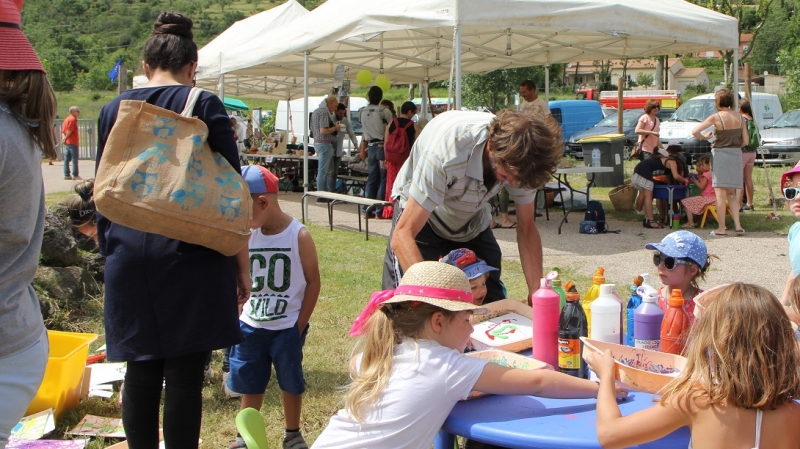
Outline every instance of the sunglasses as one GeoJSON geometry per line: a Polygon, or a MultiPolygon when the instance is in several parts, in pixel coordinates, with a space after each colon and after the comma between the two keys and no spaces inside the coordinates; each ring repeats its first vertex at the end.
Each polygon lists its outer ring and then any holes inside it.
{"type": "Polygon", "coordinates": [[[653,254],[653,262],[656,267],[660,266],[662,262],[667,270],[673,270],[678,264],[683,265],[691,265],[692,262],[685,259],[665,256],[659,253],[653,254]]]}
{"type": "Polygon", "coordinates": [[[790,201],[795,199],[798,197],[798,193],[800,193],[800,188],[796,187],[788,187],[783,189],[783,194],[785,199],[790,201]]]}

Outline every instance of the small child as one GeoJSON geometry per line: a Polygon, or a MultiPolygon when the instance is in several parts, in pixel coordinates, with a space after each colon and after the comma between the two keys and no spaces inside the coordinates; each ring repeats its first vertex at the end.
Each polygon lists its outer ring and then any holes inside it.
{"type": "Polygon", "coordinates": [[[472,250],[465,248],[460,248],[452,251],[439,261],[460,268],[466,275],[470,284],[474,305],[482,305],[487,292],[486,281],[488,277],[488,273],[492,271],[498,271],[498,269],[490,266],[484,261],[478,258],[472,250]]]}
{"type": "MultiPolygon", "coordinates": [[[[363,351],[351,359],[350,370],[353,380],[348,389],[344,409],[337,413],[313,445],[314,449],[336,448],[413,449],[429,447],[455,404],[464,399],[474,390],[492,394],[520,394],[559,398],[594,398],[598,387],[594,382],[547,370],[532,371],[506,368],[482,359],[465,356],[463,352],[473,328],[469,321],[473,311],[485,311],[473,304],[469,283],[464,273],[454,266],[438,262],[427,261],[414,264],[407,270],[396,289],[374,293],[352,327],[350,335],[359,336],[363,351]]],[[[627,391],[617,388],[616,397],[626,397],[627,391]]]]}
{"type": "MultiPolygon", "coordinates": [[[[794,167],[782,175],[780,184],[784,198],[788,201],[789,209],[796,218],[800,219],[800,174],[800,161],[794,167]]],[[[789,246],[788,254],[791,268],[781,300],[784,305],[789,305],[788,296],[794,278],[800,275],[800,238],[797,237],[800,232],[800,220],[791,226],[788,234],[789,246]]],[[[792,317],[794,321],[800,321],[800,317],[796,314],[792,317]]],[[[791,313],[791,309],[786,311],[791,313]]]]}
{"type": "Polygon", "coordinates": [[[681,374],[662,389],[660,404],[623,417],[615,400],[615,365],[611,352],[586,354],[585,358],[589,366],[601,379],[597,407],[597,438],[605,449],[629,447],[656,440],[684,426],[689,426],[691,433],[690,447],[709,449],[759,447],[774,449],[796,448],[800,439],[800,404],[794,401],[800,396],[800,355],[791,326],[776,297],[765,289],[751,284],[735,283],[708,293],[704,299],[702,316],[691,330],[686,350],[687,364],[681,374]]]}
{"type": "MultiPolygon", "coordinates": [[[[252,286],[250,298],[244,305],[240,317],[240,327],[245,340],[233,347],[230,354],[230,374],[228,380],[228,389],[242,394],[241,409],[250,407],[260,411],[273,364],[283,398],[285,425],[284,449],[308,449],[299,429],[301,413],[302,395],[306,389],[302,368],[303,348],[309,325],[309,320],[317,302],[320,290],[320,275],[315,245],[307,229],[295,219],[282,211],[277,198],[278,178],[262,166],[254,165],[242,168],[242,176],[249,186],[253,201],[252,233],[249,243],[249,258],[252,286]]],[[[231,448],[246,448],[245,442],[238,436],[231,448]]]]}
{"type": "Polygon", "coordinates": [[[687,223],[681,227],[686,228],[692,228],[696,227],[694,220],[695,215],[701,216],[708,205],[716,205],[716,199],[715,192],[712,186],[711,168],[710,164],[711,160],[711,154],[703,154],[698,159],[695,164],[697,175],[690,178],[690,182],[696,186],[701,191],[701,195],[685,198],[681,202],[687,211],[687,223]]]}
{"type": "Polygon", "coordinates": [[[660,308],[666,312],[668,308],[668,299],[670,298],[672,289],[680,289],[684,300],[684,309],[693,321],[694,302],[693,298],[703,291],[698,287],[698,279],[703,279],[712,259],[708,256],[706,244],[701,238],[691,232],[682,230],[670,233],[659,243],[650,243],[646,245],[646,249],[659,251],[653,255],[653,262],[657,268],[663,286],[659,291],[658,304],[660,308]]]}

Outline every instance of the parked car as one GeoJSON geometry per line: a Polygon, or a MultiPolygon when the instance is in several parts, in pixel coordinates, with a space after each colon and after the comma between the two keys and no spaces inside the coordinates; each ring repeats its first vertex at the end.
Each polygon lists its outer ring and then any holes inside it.
{"type": "MultiPolygon", "coordinates": [[[[691,133],[692,129],[709,116],[716,112],[714,94],[706,94],[691,99],[682,104],[668,120],[662,122],[660,129],[660,138],[662,143],[666,144],[670,141],[676,140],[680,142],[687,157],[691,162],[701,154],[710,152],[711,145],[710,141],[696,139],[691,133]]],[[[781,104],[777,95],[762,93],[751,93],[752,109],[755,121],[760,129],[772,124],[782,112],[781,104]]],[[[712,126],[703,132],[713,130],[712,126]]]]}
{"type": "Polygon", "coordinates": [[[761,161],[762,157],[769,163],[796,164],[800,159],[800,109],[785,112],[769,126],[760,132],[762,141],[758,151],[759,155],[757,161],[761,161]]]}
{"type": "MultiPolygon", "coordinates": [[[[567,142],[568,154],[579,159],[583,159],[582,145],[577,142],[581,139],[606,134],[616,134],[618,130],[618,114],[612,114],[602,119],[592,127],[583,131],[573,134],[567,142]]],[[[639,109],[630,109],[623,111],[623,133],[625,136],[625,141],[624,145],[626,153],[624,154],[629,154],[631,148],[638,139],[635,130],[638,120],[644,112],[640,107],[639,109]]]]}
{"type": "Polygon", "coordinates": [[[604,117],[608,117],[610,115],[617,114],[618,111],[617,108],[604,106],[600,109],[602,109],[603,115],[604,117]]]}
{"type": "Polygon", "coordinates": [[[564,139],[568,139],[575,133],[588,128],[603,118],[602,110],[599,102],[591,100],[558,100],[549,102],[549,106],[552,117],[561,125],[564,139]]]}

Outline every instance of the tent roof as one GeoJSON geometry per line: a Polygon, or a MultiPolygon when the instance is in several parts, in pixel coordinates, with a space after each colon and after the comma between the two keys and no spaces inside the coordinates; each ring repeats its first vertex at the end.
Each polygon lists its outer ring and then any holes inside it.
{"type": "MultiPolygon", "coordinates": [[[[220,54],[251,42],[263,43],[262,37],[271,30],[291,23],[310,13],[295,0],[288,0],[283,4],[236,22],[209,43],[199,50],[199,61],[197,86],[209,90],[218,91],[218,84],[220,54]],[[213,76],[204,76],[204,73],[213,73],[213,76]]],[[[303,95],[303,78],[294,76],[271,76],[261,75],[255,77],[249,76],[229,77],[230,87],[229,93],[251,97],[273,99],[284,99],[303,95]]],[[[310,88],[313,93],[327,93],[330,88],[329,83],[322,87],[321,81],[310,80],[310,88]]]]}
{"type": "Polygon", "coordinates": [[[229,110],[238,111],[244,111],[249,110],[249,107],[241,100],[233,98],[225,97],[223,102],[225,109],[229,110]]]}
{"type": "Polygon", "coordinates": [[[738,39],[737,19],[679,0],[644,1],[638,0],[448,0],[371,0],[328,0],[309,14],[243,45],[223,52],[221,67],[204,69],[201,77],[217,77],[220,71],[241,76],[301,75],[303,68],[303,51],[309,51],[309,77],[332,79],[336,65],[344,64],[350,73],[346,77],[354,80],[356,71],[363,69],[385,74],[394,82],[416,82],[449,78],[455,25],[460,24],[462,73],[483,73],[498,69],[596,59],[639,58],[655,55],[737,47],[738,39]],[[264,45],[269,42],[280,42],[284,45],[264,45]]]}

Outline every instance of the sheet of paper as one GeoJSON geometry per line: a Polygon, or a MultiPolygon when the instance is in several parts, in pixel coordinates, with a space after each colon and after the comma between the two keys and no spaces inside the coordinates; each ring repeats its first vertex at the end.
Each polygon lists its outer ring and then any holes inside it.
{"type": "Polygon", "coordinates": [[[118,419],[91,415],[87,415],[72,429],[68,433],[72,435],[89,436],[98,436],[120,438],[125,438],[125,433],[122,424],[122,420],[118,419]]]}
{"type": "Polygon", "coordinates": [[[124,363],[98,363],[89,365],[91,369],[90,386],[108,383],[123,380],[126,372],[126,367],[124,363]]]}
{"type": "Polygon", "coordinates": [[[6,449],[83,449],[88,441],[87,439],[65,440],[28,440],[11,437],[6,445],[6,449]]]}
{"type": "Polygon", "coordinates": [[[11,430],[11,436],[19,439],[32,440],[36,440],[55,429],[55,423],[52,409],[48,409],[32,415],[22,418],[16,426],[11,430]]]}

